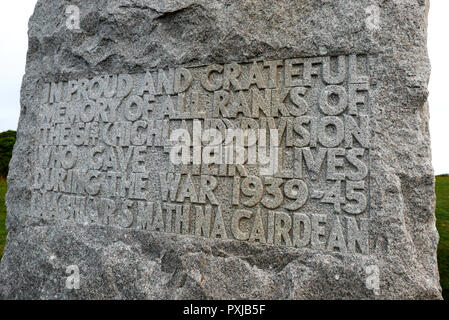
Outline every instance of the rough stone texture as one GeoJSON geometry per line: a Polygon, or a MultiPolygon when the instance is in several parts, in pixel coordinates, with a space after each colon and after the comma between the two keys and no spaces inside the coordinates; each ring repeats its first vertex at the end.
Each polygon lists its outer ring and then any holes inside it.
{"type": "Polygon", "coordinates": [[[424,0],[368,1],[303,0],[299,1],[229,0],[115,0],[81,1],[40,0],[29,23],[29,48],[21,98],[21,114],[17,139],[8,180],[8,238],[0,269],[0,297],[8,299],[186,299],[247,299],[441,299],[436,256],[438,239],[434,213],[434,180],[431,158],[428,124],[427,84],[430,70],[426,47],[426,34],[428,2],[424,0]],[[376,86],[371,95],[371,140],[369,182],[370,202],[369,255],[343,254],[281,246],[267,246],[232,240],[206,239],[180,235],[43,219],[31,213],[31,188],[35,166],[40,90],[43,82],[88,78],[100,74],[143,73],[147,68],[251,61],[255,59],[269,60],[302,57],[349,55],[359,53],[376,56],[376,86]],[[64,11],[70,3],[81,8],[81,32],[66,29],[64,11]],[[73,264],[80,266],[81,284],[79,291],[65,289],[66,267],[73,264]],[[368,28],[365,8],[376,4],[380,9],[380,29],[368,28]],[[367,265],[379,268],[379,291],[367,287],[367,265]]]}

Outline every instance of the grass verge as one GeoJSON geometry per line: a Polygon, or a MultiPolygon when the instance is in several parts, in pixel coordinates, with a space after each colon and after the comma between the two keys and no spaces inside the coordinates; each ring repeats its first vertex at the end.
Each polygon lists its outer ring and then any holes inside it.
{"type": "Polygon", "coordinates": [[[437,176],[435,189],[436,193],[436,209],[437,227],[440,237],[438,249],[438,264],[440,275],[440,281],[443,291],[443,296],[445,300],[449,300],[449,176],[437,176]]]}

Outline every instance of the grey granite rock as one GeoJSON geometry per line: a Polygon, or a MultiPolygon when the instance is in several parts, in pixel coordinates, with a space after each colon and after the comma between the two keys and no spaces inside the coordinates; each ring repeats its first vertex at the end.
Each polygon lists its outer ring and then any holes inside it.
{"type": "MultiPolygon", "coordinates": [[[[397,299],[441,299],[436,253],[438,239],[434,211],[434,184],[428,125],[427,85],[430,69],[426,46],[428,0],[338,0],[267,1],[263,0],[109,0],[87,1],[39,0],[29,24],[29,46],[21,96],[21,116],[8,181],[7,245],[0,266],[0,297],[7,299],[397,299]],[[279,178],[284,184],[282,204],[273,204],[277,198],[266,194],[254,205],[247,205],[250,218],[240,217],[235,225],[236,212],[250,202],[251,185],[242,188],[241,203],[231,203],[233,178],[215,175],[219,185],[214,191],[222,210],[223,225],[219,225],[217,209],[213,204],[215,236],[197,236],[194,208],[209,204],[210,199],[193,201],[194,195],[165,202],[176,206],[192,202],[190,228],[185,233],[176,219],[172,225],[139,227],[137,205],[152,201],[155,211],[165,184],[159,181],[159,173],[169,171],[167,151],[162,147],[145,147],[145,195],[131,194],[131,187],[119,194],[84,190],[78,193],[67,187],[36,182],[47,173],[60,171],[67,184],[69,169],[91,169],[91,152],[96,145],[109,148],[102,139],[76,144],[77,164],[62,164],[50,154],[51,161],[45,161],[45,146],[74,146],[74,138],[65,144],[56,116],[47,123],[43,120],[43,105],[63,113],[57,94],[49,99],[46,85],[107,75],[132,74],[135,86],[127,98],[116,98],[123,106],[139,86],[146,71],[183,67],[193,74],[192,90],[199,90],[209,103],[212,93],[195,86],[208,66],[238,63],[246,73],[253,62],[281,60],[280,73],[284,71],[290,58],[303,58],[318,70],[323,70],[327,57],[339,57],[345,62],[345,78],[324,81],[324,71],[312,72],[312,82],[295,85],[308,102],[310,119],[342,122],[345,116],[356,118],[360,133],[353,146],[347,140],[326,140],[326,125],[318,133],[318,145],[296,145],[302,149],[309,149],[316,157],[319,148],[327,145],[327,162],[317,169],[318,178],[314,180],[310,166],[304,167],[303,176],[279,178]],[[256,208],[263,210],[264,244],[247,241],[256,219],[256,208]],[[329,154],[335,150],[348,154],[357,148],[366,152],[349,166],[347,157],[342,168],[329,154]],[[334,101],[335,87],[346,87],[349,104],[360,111],[331,112],[343,99],[342,94],[334,101]],[[291,202],[299,178],[303,178],[309,190],[307,203],[297,205],[291,202]],[[299,215],[305,219],[301,233],[313,238],[300,245],[294,239],[296,230],[287,227],[299,215]],[[80,14],[80,30],[67,27],[66,7],[76,5],[80,14]],[[89,218],[78,213],[76,201],[90,200],[100,209],[89,218]],[[342,192],[327,202],[319,192],[337,185],[342,181],[342,192]],[[318,92],[330,92],[329,109],[325,118],[326,103],[319,102],[318,92]],[[351,79],[351,60],[364,77],[351,79]],[[55,137],[51,143],[41,141],[50,126],[55,137]],[[73,289],[77,272],[70,274],[70,265],[79,271],[79,289],[73,289]],[[326,222],[321,236],[319,221],[323,216],[326,222]],[[270,229],[269,212],[277,224],[270,229]],[[57,202],[43,201],[48,194],[57,202]],[[360,122],[363,117],[370,120],[367,126],[360,122]],[[100,200],[114,197],[114,203],[100,200]],[[365,137],[370,143],[358,145],[365,137]],[[104,213],[114,206],[109,217],[104,213]],[[129,204],[130,212],[120,206],[129,204]]],[[[64,127],[70,132],[78,123],[96,123],[101,129],[118,121],[93,118],[64,127]]],[[[277,86],[257,83],[257,89],[267,89],[273,96],[277,86]]],[[[164,116],[155,111],[144,122],[161,119],[161,132],[164,116]]],[[[300,117],[290,111],[288,123],[300,117]]],[[[287,88],[286,75],[282,73],[280,80],[287,88]]],[[[97,169],[100,175],[107,172],[104,166],[97,169]]],[[[130,110],[129,123],[137,120],[130,110]]],[[[89,99],[96,95],[90,87],[89,99]]],[[[228,121],[241,121],[241,115],[228,121]]],[[[351,123],[344,122],[346,133],[351,123]]],[[[266,115],[251,117],[258,121],[266,115]]],[[[81,109],[82,102],[73,105],[81,109]]],[[[331,67],[331,75],[338,71],[331,67]]]]}

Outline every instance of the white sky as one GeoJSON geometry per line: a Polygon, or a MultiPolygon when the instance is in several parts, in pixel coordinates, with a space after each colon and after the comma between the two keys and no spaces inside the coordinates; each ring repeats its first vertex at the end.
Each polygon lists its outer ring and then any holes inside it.
{"type": "MultiPolygon", "coordinates": [[[[25,65],[27,45],[27,26],[28,20],[32,13],[36,0],[6,1],[2,0],[0,6],[0,68],[1,72],[0,81],[0,132],[10,129],[16,130],[20,111],[20,88],[25,65]]],[[[449,173],[449,147],[447,129],[449,132],[449,100],[445,93],[448,88],[446,88],[449,69],[449,59],[447,59],[449,23],[447,15],[449,11],[449,0],[431,0],[431,6],[429,15],[428,46],[432,67],[432,73],[429,86],[430,94],[429,98],[431,119],[430,124],[432,143],[433,164],[436,174],[449,173]]]]}

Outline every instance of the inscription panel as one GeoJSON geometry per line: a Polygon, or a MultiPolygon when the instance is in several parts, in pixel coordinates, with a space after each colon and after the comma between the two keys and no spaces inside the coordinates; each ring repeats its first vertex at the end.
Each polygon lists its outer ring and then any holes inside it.
{"type": "Polygon", "coordinates": [[[141,74],[104,75],[88,79],[80,79],[44,84],[39,114],[38,144],[35,151],[36,163],[32,196],[33,213],[45,218],[66,220],[84,224],[96,224],[217,239],[232,239],[257,243],[345,253],[369,254],[369,155],[371,131],[370,126],[370,91],[374,83],[372,72],[373,58],[365,55],[303,58],[158,69],[141,74]],[[243,133],[242,149],[238,149],[236,133],[243,133]],[[248,132],[256,133],[251,141],[248,132]]]}

